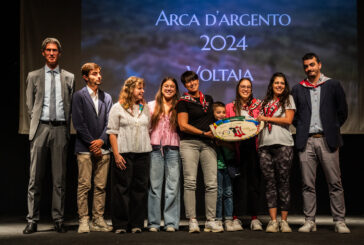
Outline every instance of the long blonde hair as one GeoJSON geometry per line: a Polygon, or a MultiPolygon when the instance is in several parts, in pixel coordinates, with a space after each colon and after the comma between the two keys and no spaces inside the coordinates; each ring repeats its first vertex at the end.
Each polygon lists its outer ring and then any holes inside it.
{"type": "Polygon", "coordinates": [[[170,120],[171,129],[174,130],[177,128],[177,114],[176,107],[180,94],[179,96],[179,91],[177,82],[175,78],[169,77],[165,77],[162,81],[160,85],[159,89],[155,97],[155,106],[154,111],[151,118],[151,129],[154,130],[156,126],[157,126],[160,119],[160,116],[165,113],[163,103],[163,99],[162,88],[164,83],[170,80],[171,81],[175,84],[176,88],[176,93],[173,97],[172,100],[172,104],[170,120]]]}
{"type": "MultiPolygon", "coordinates": [[[[135,102],[134,100],[133,102],[133,94],[134,90],[137,86],[142,85],[144,89],[145,85],[145,83],[143,78],[138,77],[134,76],[131,76],[125,80],[123,87],[120,92],[119,97],[119,102],[122,106],[124,109],[128,109],[131,107],[132,107],[135,102]]],[[[145,104],[145,100],[144,99],[139,103],[145,104]]]]}

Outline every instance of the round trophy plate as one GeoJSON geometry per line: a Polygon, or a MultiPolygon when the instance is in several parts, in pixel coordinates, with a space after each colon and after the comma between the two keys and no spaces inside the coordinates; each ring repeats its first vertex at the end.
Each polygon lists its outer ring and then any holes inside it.
{"type": "Polygon", "coordinates": [[[253,137],[260,133],[264,126],[264,122],[259,122],[251,117],[240,116],[236,117],[232,117],[220,120],[210,125],[210,128],[215,137],[221,140],[226,141],[239,141],[248,139],[253,137]]]}

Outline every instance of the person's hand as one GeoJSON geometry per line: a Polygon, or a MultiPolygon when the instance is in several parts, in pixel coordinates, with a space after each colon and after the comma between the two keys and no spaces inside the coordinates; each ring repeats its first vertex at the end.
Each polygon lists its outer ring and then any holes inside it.
{"type": "Polygon", "coordinates": [[[114,154],[114,155],[116,166],[122,170],[125,170],[126,168],[126,162],[124,158],[118,153],[114,154]]]}
{"type": "Polygon", "coordinates": [[[94,157],[98,158],[102,157],[102,152],[100,148],[94,151],[91,151],[91,153],[94,157]]]}
{"type": "Polygon", "coordinates": [[[213,139],[215,138],[212,132],[213,131],[207,131],[209,132],[205,132],[204,135],[206,137],[213,139]]]}
{"type": "Polygon", "coordinates": [[[104,143],[104,141],[100,139],[95,140],[91,141],[91,145],[90,145],[89,149],[91,152],[95,152],[99,149],[101,149],[101,148],[104,143]]]}
{"type": "Polygon", "coordinates": [[[260,121],[266,122],[267,121],[267,117],[260,115],[257,117],[257,121],[262,122],[260,121]]]}

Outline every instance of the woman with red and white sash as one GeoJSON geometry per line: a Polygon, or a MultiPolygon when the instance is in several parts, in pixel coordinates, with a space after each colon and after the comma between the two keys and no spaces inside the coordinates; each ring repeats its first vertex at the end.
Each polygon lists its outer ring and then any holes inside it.
{"type": "Polygon", "coordinates": [[[216,212],[217,190],[217,158],[213,141],[214,137],[209,127],[215,120],[214,119],[212,107],[213,101],[212,97],[208,95],[204,95],[199,89],[199,82],[197,74],[192,71],[186,71],[181,76],[181,80],[187,91],[180,99],[177,105],[178,123],[180,131],[180,151],[183,168],[184,184],[184,199],[186,215],[189,220],[189,232],[192,233],[200,232],[196,216],[196,182],[199,162],[200,161],[204,177],[205,193],[205,204],[206,220],[204,231],[222,232],[223,228],[220,222],[215,221],[216,212]]]}
{"type": "MultiPolygon", "coordinates": [[[[261,175],[256,147],[257,138],[255,137],[240,142],[236,144],[237,154],[237,162],[241,173],[246,173],[248,194],[247,196],[248,206],[248,211],[251,216],[250,229],[256,231],[262,230],[262,224],[257,217],[258,212],[260,191],[261,175]]],[[[226,105],[226,117],[242,116],[257,118],[260,112],[261,100],[257,99],[253,97],[253,88],[251,80],[248,78],[242,78],[238,83],[236,87],[236,97],[234,101],[226,105]]],[[[243,175],[233,179],[234,209],[234,215],[233,224],[234,230],[242,230],[241,222],[237,217],[238,215],[242,215],[242,207],[245,206],[241,203],[243,199],[244,189],[243,191],[244,181],[243,175]]]]}
{"type": "Polygon", "coordinates": [[[263,121],[267,124],[259,136],[259,147],[258,151],[260,163],[260,168],[266,183],[266,196],[268,209],[271,219],[266,229],[266,232],[291,232],[287,219],[290,202],[290,192],[289,179],[293,156],[293,148],[294,142],[291,134],[289,130],[289,126],[293,120],[296,108],[293,98],[290,94],[289,84],[284,74],[278,72],[273,75],[268,86],[267,92],[262,104],[262,115],[258,117],[258,121],[263,121]],[[281,222],[277,223],[277,209],[280,208],[281,214],[281,222]]]}

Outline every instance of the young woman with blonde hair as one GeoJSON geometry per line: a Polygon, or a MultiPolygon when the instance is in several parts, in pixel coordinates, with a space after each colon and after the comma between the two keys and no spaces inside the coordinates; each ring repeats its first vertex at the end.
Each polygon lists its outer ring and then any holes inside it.
{"type": "Polygon", "coordinates": [[[144,99],[144,88],[145,84],[144,79],[133,76],[126,80],[120,94],[119,101],[113,105],[110,113],[107,131],[109,135],[114,161],[111,165],[111,199],[112,221],[115,233],[124,233],[131,229],[131,233],[140,233],[144,225],[144,219],[146,215],[147,206],[149,167],[151,147],[149,133],[150,115],[148,107],[144,99]]]}

